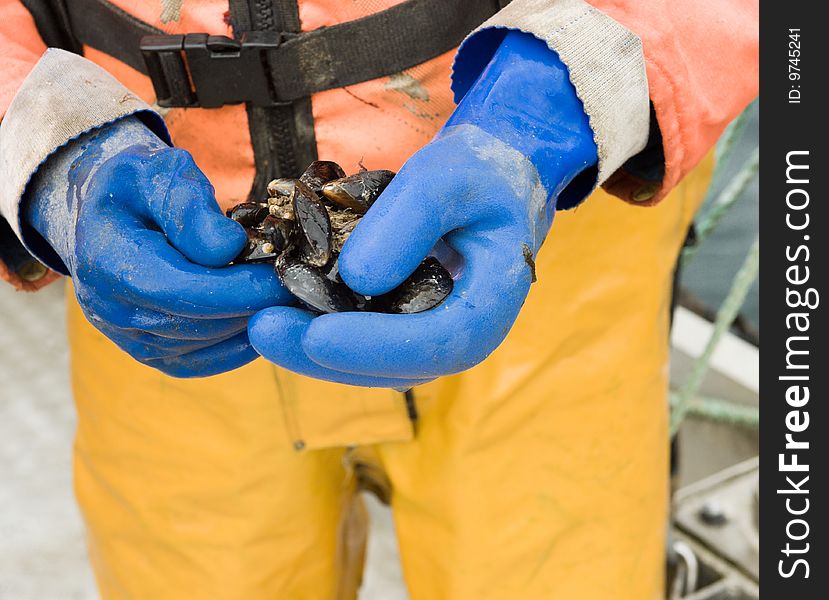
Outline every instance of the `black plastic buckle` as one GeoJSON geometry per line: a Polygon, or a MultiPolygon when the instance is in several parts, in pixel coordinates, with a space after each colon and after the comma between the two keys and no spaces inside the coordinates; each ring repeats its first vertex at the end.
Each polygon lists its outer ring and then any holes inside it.
{"type": "Polygon", "coordinates": [[[224,105],[250,102],[258,106],[276,106],[289,104],[278,100],[267,70],[267,58],[264,53],[279,47],[291,35],[277,32],[262,31],[244,33],[239,40],[206,34],[146,36],[141,39],[140,48],[156,93],[158,105],[165,108],[180,107],[218,108],[224,105]]]}

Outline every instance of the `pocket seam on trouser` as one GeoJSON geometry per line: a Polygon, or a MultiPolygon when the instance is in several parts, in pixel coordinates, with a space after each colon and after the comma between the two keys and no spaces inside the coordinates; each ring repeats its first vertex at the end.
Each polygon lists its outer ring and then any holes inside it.
{"type": "Polygon", "coordinates": [[[282,369],[275,365],[271,365],[271,373],[277,388],[287,436],[295,450],[299,451],[363,445],[386,442],[404,442],[414,439],[414,429],[404,394],[389,389],[360,388],[308,378],[282,369]]]}
{"type": "Polygon", "coordinates": [[[291,392],[292,383],[290,378],[285,378],[281,377],[276,367],[272,365],[270,369],[276,387],[278,391],[279,401],[282,408],[283,420],[285,424],[286,432],[293,445],[294,449],[301,450],[305,448],[305,441],[303,440],[299,424],[293,404],[296,398],[296,394],[291,392]]]}

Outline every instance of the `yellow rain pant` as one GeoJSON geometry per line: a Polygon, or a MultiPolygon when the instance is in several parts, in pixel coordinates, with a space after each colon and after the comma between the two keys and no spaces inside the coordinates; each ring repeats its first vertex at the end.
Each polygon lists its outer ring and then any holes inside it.
{"type": "Polygon", "coordinates": [[[668,485],[667,390],[668,315],[672,270],[686,230],[707,186],[711,165],[708,159],[657,208],[634,208],[599,191],[575,211],[558,215],[538,261],[539,279],[506,342],[478,368],[414,389],[418,420],[413,428],[402,395],[392,391],[351,388],[301,378],[260,360],[235,372],[200,380],[175,380],[136,363],[90,326],[72,300],[69,311],[73,382],[79,417],[75,463],[76,491],[88,526],[91,558],[104,599],[189,600],[324,600],[353,598],[359,582],[366,522],[356,489],[369,487],[390,494],[406,578],[412,600],[649,600],[661,597],[668,485]]]}

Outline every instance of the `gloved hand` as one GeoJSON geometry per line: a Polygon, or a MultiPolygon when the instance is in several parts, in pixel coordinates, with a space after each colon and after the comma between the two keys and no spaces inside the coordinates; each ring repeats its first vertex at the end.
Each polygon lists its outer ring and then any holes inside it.
{"type": "Polygon", "coordinates": [[[562,62],[543,42],[523,33],[508,33],[491,61],[436,138],[408,161],[348,239],[340,256],[339,274],[352,289],[365,295],[378,295],[397,287],[442,240],[460,257],[453,293],[437,308],[417,314],[338,313],[314,317],[300,308],[269,308],[252,317],[249,328],[251,343],[264,357],[287,368],[314,377],[356,385],[383,385],[405,388],[436,377],[466,370],[486,358],[506,337],[528,293],[533,276],[533,260],[550,227],[557,202],[571,204],[588,194],[596,180],[597,151],[585,112],[562,62]]]}
{"type": "Polygon", "coordinates": [[[249,315],[265,307],[291,301],[289,296],[268,265],[223,267],[240,252],[247,240],[242,226],[223,216],[215,201],[212,187],[186,151],[169,147],[133,115],[82,136],[54,154],[35,174],[24,200],[24,234],[35,253],[55,269],[72,275],[75,292],[84,314],[92,324],[137,360],[171,375],[183,377],[212,375],[239,367],[257,357],[248,340],[246,328],[249,315]]]}

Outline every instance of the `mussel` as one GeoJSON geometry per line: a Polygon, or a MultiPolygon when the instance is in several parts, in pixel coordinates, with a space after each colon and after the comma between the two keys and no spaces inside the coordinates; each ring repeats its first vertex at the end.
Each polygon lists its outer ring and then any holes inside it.
{"type": "Polygon", "coordinates": [[[305,184],[298,180],[295,183],[291,198],[296,221],[300,227],[295,228],[300,239],[299,247],[303,260],[312,266],[323,267],[328,263],[331,257],[332,245],[332,226],[328,211],[317,195],[305,184]]]}
{"type": "Polygon", "coordinates": [[[268,186],[268,198],[263,202],[246,202],[233,207],[226,214],[244,226],[248,234],[248,244],[233,263],[273,262],[275,270],[285,287],[309,309],[318,313],[368,311],[401,314],[421,312],[438,306],[453,290],[452,276],[436,258],[430,257],[423,261],[407,280],[389,293],[373,298],[363,296],[348,288],[339,275],[338,255],[348,237],[358,225],[360,220],[396,174],[387,170],[363,171],[347,177],[339,165],[330,161],[314,161],[298,179],[275,179],[268,186]]]}
{"type": "Polygon", "coordinates": [[[284,178],[274,179],[268,184],[267,189],[269,196],[269,204],[273,203],[272,200],[282,197],[283,198],[289,198],[293,190],[295,180],[284,178]]]}
{"type": "Polygon", "coordinates": [[[372,306],[380,312],[403,314],[422,312],[433,308],[442,302],[451,292],[453,288],[453,281],[451,275],[435,257],[427,257],[407,279],[399,286],[387,294],[374,298],[372,306]]]}
{"type": "Polygon", "coordinates": [[[248,240],[246,246],[240,254],[235,260],[236,263],[243,262],[252,263],[267,260],[275,260],[280,253],[271,241],[259,230],[248,230],[248,240]]]}
{"type": "Polygon", "coordinates": [[[276,271],[285,287],[290,292],[311,309],[324,313],[357,311],[357,304],[354,293],[342,283],[338,283],[329,278],[318,268],[296,258],[283,256],[278,259],[275,265],[276,271]]]}
{"type": "Polygon", "coordinates": [[[269,215],[264,218],[259,228],[263,236],[273,245],[275,252],[282,254],[292,248],[295,242],[294,237],[294,222],[269,215]]]}
{"type": "Polygon", "coordinates": [[[331,202],[342,208],[350,209],[359,214],[365,214],[380,194],[384,191],[395,175],[391,170],[375,170],[373,171],[363,171],[354,175],[334,180],[324,184],[321,188],[322,195],[331,202]]]}
{"type": "Polygon", "coordinates": [[[304,183],[316,193],[319,194],[324,184],[334,180],[345,178],[346,174],[338,164],[332,161],[320,161],[318,160],[311,163],[300,177],[300,181],[304,183]]]}
{"type": "Polygon", "coordinates": [[[263,221],[263,219],[270,213],[267,204],[248,202],[236,205],[225,213],[228,217],[238,222],[245,227],[254,227],[263,221]]]}

